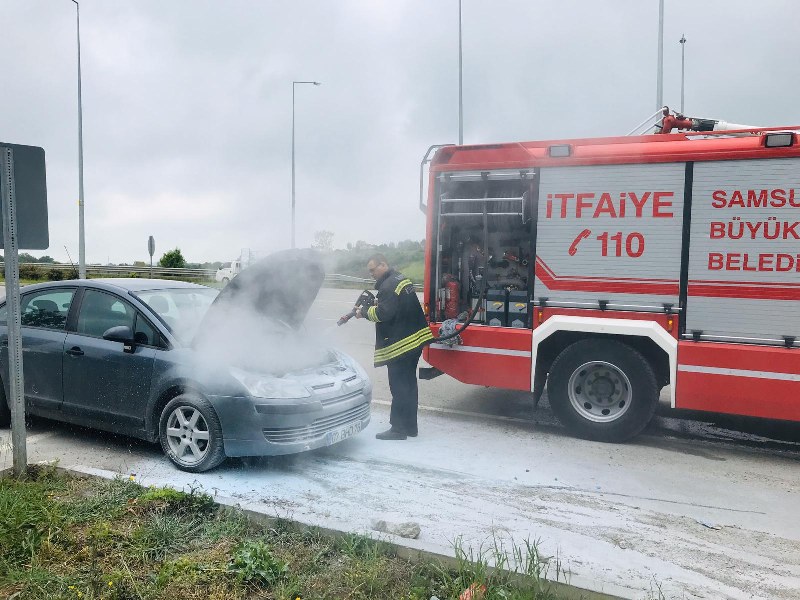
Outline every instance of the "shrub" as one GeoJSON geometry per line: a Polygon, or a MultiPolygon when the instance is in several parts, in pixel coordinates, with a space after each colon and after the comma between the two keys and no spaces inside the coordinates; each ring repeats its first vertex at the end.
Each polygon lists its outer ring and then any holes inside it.
{"type": "Polygon", "coordinates": [[[60,281],[64,279],[65,273],[60,269],[54,268],[50,268],[46,273],[47,279],[50,281],[60,281]]]}
{"type": "Polygon", "coordinates": [[[19,275],[20,279],[33,280],[40,280],[42,273],[40,269],[34,265],[26,264],[22,264],[19,268],[19,275]]]}
{"type": "Polygon", "coordinates": [[[159,266],[166,268],[185,268],[186,264],[186,261],[182,254],[180,249],[176,247],[176,248],[165,253],[159,261],[159,266]]]}
{"type": "Polygon", "coordinates": [[[240,581],[272,585],[283,578],[288,574],[288,564],[274,556],[269,548],[264,542],[257,540],[246,540],[238,545],[234,550],[228,569],[237,576],[240,581]]]}

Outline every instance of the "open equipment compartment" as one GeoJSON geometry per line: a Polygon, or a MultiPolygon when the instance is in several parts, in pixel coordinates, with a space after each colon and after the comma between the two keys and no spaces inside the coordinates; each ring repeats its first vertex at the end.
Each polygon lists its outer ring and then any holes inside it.
{"type": "Polygon", "coordinates": [[[436,178],[435,213],[437,234],[434,287],[436,291],[431,320],[440,322],[469,312],[478,302],[484,277],[486,289],[485,299],[472,322],[495,326],[530,327],[529,306],[534,281],[536,214],[538,187],[538,174],[531,170],[468,171],[439,173],[436,178]]]}

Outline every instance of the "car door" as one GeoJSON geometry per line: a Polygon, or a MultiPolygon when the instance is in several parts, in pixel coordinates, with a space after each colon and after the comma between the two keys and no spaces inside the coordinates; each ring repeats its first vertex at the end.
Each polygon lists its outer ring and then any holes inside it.
{"type": "Polygon", "coordinates": [[[109,292],[88,288],[83,291],[73,331],[68,332],[64,345],[64,396],[62,411],[105,429],[124,432],[143,429],[145,412],[151,385],[154,357],[160,337],[149,322],[129,302],[109,292]],[[130,327],[138,341],[133,346],[102,338],[106,331],[118,326],[130,327]]]}
{"type": "MultiPolygon", "coordinates": [[[[21,326],[23,353],[23,367],[26,407],[36,412],[51,412],[59,410],[62,400],[62,383],[63,353],[67,319],[76,291],[76,287],[59,287],[38,290],[21,295],[21,326]]],[[[7,308],[5,304],[0,311],[3,326],[0,330],[0,359],[4,376],[8,373],[8,357],[7,308]]]]}

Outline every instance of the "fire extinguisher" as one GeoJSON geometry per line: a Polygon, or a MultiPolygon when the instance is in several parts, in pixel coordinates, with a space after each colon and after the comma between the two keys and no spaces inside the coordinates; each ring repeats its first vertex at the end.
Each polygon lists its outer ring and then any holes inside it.
{"type": "Polygon", "coordinates": [[[460,285],[458,281],[454,276],[447,274],[444,278],[446,292],[445,309],[445,318],[450,319],[456,318],[459,314],[460,298],[460,285]]]}

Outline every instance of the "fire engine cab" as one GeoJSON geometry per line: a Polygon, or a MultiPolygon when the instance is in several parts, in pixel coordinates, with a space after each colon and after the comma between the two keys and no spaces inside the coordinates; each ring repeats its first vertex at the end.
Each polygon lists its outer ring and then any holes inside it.
{"type": "Polygon", "coordinates": [[[653,417],[662,388],[670,386],[671,407],[774,419],[800,421],[800,127],[746,128],[714,132],[713,121],[679,118],[664,123],[658,135],[459,146],[431,146],[421,165],[420,206],[428,217],[424,306],[435,335],[445,321],[473,319],[458,337],[432,343],[423,353],[435,374],[445,373],[465,383],[532,391],[537,402],[546,387],[553,413],[579,436],[605,441],[624,441],[639,433],[653,417]],[[688,132],[670,133],[673,127],[687,127],[688,132]],[[427,180],[427,203],[421,189],[427,180]]]}

